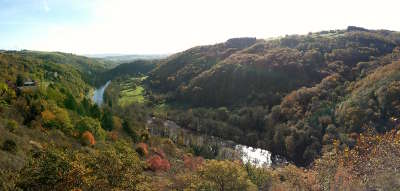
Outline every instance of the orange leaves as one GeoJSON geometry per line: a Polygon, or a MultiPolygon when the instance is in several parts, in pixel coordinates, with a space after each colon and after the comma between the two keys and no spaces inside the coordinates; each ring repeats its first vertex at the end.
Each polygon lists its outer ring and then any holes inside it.
{"type": "Polygon", "coordinates": [[[53,120],[55,120],[56,116],[50,111],[48,110],[44,110],[46,111],[41,112],[41,116],[43,120],[44,123],[47,123],[53,120]]]}
{"type": "Polygon", "coordinates": [[[136,152],[142,156],[147,156],[148,154],[148,145],[144,143],[138,143],[136,147],[136,152]]]}
{"type": "Polygon", "coordinates": [[[87,131],[85,131],[82,135],[82,144],[86,145],[91,146],[95,144],[95,139],[91,132],[87,131]]]}

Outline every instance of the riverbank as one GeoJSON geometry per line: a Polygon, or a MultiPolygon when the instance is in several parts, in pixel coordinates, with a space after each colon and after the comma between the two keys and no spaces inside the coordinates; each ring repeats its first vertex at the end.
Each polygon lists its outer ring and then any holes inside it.
{"type": "Polygon", "coordinates": [[[183,146],[188,146],[202,149],[202,153],[197,154],[206,154],[205,158],[210,154],[217,159],[224,160],[240,160],[244,163],[249,163],[259,167],[269,167],[288,163],[284,160],[277,161],[278,157],[273,157],[270,151],[259,148],[255,148],[235,143],[234,141],[226,140],[217,137],[200,134],[183,128],[178,125],[174,122],[169,120],[164,120],[154,117],[153,117],[147,121],[147,127],[151,135],[158,136],[167,137],[176,143],[183,146]]]}

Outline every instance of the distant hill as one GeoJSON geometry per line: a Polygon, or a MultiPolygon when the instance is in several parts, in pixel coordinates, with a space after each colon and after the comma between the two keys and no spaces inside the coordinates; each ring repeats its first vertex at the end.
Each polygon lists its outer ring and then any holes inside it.
{"type": "Polygon", "coordinates": [[[84,55],[91,58],[99,58],[99,59],[111,61],[121,63],[131,62],[137,60],[145,60],[162,59],[167,57],[168,55],[162,54],[158,54],[140,55],[139,54],[137,55],[135,54],[133,55],[115,54],[93,54],[89,55],[84,55]]]}
{"type": "Polygon", "coordinates": [[[127,75],[139,75],[141,74],[145,75],[149,72],[156,67],[156,65],[158,62],[158,60],[137,60],[127,63],[120,64],[117,66],[100,74],[97,79],[99,79],[98,80],[97,84],[100,85],[105,83],[106,81],[111,80],[116,77],[119,77],[127,75]]]}

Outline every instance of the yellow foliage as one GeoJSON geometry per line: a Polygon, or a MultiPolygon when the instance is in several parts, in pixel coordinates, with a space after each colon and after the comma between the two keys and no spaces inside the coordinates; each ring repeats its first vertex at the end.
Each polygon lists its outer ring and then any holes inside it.
{"type": "Polygon", "coordinates": [[[243,191],[248,190],[257,190],[257,188],[250,180],[246,171],[241,164],[234,162],[228,161],[208,160],[203,166],[199,168],[198,173],[199,173],[200,181],[198,185],[198,189],[213,190],[239,190],[243,191]]]}
{"type": "Polygon", "coordinates": [[[120,118],[116,116],[113,116],[113,125],[114,129],[118,130],[121,129],[122,129],[122,122],[120,118]]]}

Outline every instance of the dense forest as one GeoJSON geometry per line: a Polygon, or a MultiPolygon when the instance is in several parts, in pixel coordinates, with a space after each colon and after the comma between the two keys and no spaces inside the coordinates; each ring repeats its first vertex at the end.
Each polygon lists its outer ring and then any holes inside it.
{"type": "Polygon", "coordinates": [[[398,116],[396,98],[396,84],[400,73],[398,69],[400,33],[383,30],[374,31],[356,27],[350,27],[346,30],[338,30],[326,31],[304,35],[293,35],[271,40],[257,40],[249,38],[233,39],[221,44],[197,47],[170,57],[150,73],[148,83],[157,98],[182,107],[172,107],[168,116],[184,127],[232,140],[245,144],[265,148],[294,162],[298,165],[306,166],[319,156],[322,149],[337,138],[341,144],[352,147],[356,141],[352,133],[361,133],[371,129],[379,134],[395,127],[398,116]]]}
{"type": "Polygon", "coordinates": [[[399,129],[400,105],[400,32],[385,30],[372,30],[356,27],[349,27],[343,30],[324,31],[305,35],[292,35],[266,40],[251,38],[235,38],[219,44],[195,47],[160,60],[139,60],[127,63],[122,63],[57,52],[17,51],[0,51],[0,190],[227,190],[395,190],[400,187],[399,179],[400,137],[399,129]],[[210,139],[251,146],[268,150],[277,158],[285,158],[289,163],[274,162],[271,166],[257,166],[250,163],[244,163],[234,150],[216,143],[204,141],[210,139]],[[92,97],[94,90],[111,79],[110,85],[106,88],[102,105],[93,104],[92,97]],[[165,136],[165,124],[173,121],[183,130],[171,136],[165,136]],[[154,127],[161,129],[159,133],[154,133],[154,127]]]}

